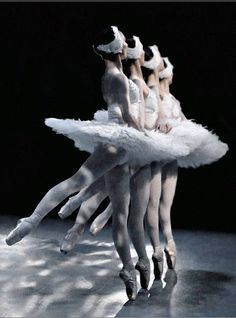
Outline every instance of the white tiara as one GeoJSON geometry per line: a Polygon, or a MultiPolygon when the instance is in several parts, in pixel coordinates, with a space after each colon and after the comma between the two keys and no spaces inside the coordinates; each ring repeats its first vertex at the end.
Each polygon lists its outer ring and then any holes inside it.
{"type": "Polygon", "coordinates": [[[132,37],[135,42],[135,47],[133,48],[128,47],[128,50],[127,55],[128,59],[138,59],[140,58],[143,51],[143,46],[141,42],[140,41],[139,37],[135,36],[132,37]]]}
{"type": "Polygon", "coordinates": [[[143,66],[152,70],[153,70],[158,67],[161,62],[161,56],[157,46],[155,45],[151,46],[149,46],[149,47],[153,54],[153,56],[149,61],[145,61],[143,66]]]}
{"type": "Polygon", "coordinates": [[[166,68],[159,73],[159,77],[160,79],[167,78],[173,75],[173,68],[174,68],[172,64],[170,62],[168,58],[169,57],[163,57],[163,59],[166,63],[167,64],[166,68]]]}
{"type": "Polygon", "coordinates": [[[115,37],[115,39],[111,42],[107,44],[102,44],[97,46],[96,48],[100,51],[108,53],[114,53],[112,54],[122,53],[124,42],[124,40],[121,35],[117,27],[115,26],[111,26],[112,29],[115,37]]]}

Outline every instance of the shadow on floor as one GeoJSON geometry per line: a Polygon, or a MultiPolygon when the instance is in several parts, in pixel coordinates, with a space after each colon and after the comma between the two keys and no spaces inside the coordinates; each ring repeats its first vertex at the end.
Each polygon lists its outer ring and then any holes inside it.
{"type": "Polygon", "coordinates": [[[199,316],[206,316],[206,313],[211,312],[215,316],[225,314],[230,314],[230,308],[228,308],[227,304],[223,304],[224,298],[230,294],[229,286],[233,285],[235,278],[226,274],[199,270],[181,270],[177,273],[173,270],[168,270],[165,281],[167,283],[164,289],[159,281],[154,281],[152,286],[149,291],[149,294],[145,293],[139,293],[136,301],[128,301],[117,314],[116,317],[138,317],[147,316],[151,317],[166,316],[181,317],[186,316],[190,317],[199,316]]]}

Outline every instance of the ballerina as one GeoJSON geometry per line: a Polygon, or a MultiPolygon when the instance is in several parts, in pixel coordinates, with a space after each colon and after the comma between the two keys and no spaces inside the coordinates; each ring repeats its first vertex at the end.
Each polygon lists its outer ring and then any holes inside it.
{"type": "MultiPolygon", "coordinates": [[[[139,257],[139,260],[136,266],[140,273],[142,289],[143,288],[147,289],[150,278],[150,266],[145,247],[144,229],[143,226],[144,217],[148,203],[149,197],[149,186],[151,174],[150,171],[150,164],[143,167],[135,167],[136,172],[133,173],[130,184],[131,194],[131,205],[128,223],[132,241],[139,257]]],[[[105,197],[107,192],[102,182],[98,182],[91,186],[90,187],[90,193],[92,197],[83,203],[77,216],[75,224],[68,232],[60,249],[64,252],[67,252],[73,248],[78,241],[83,232],[85,224],[91,215],[97,208],[100,203],[105,197]],[[94,189],[100,192],[94,195],[94,189]],[[84,209],[84,204],[87,208],[87,210],[84,209]]],[[[144,54],[143,47],[138,37],[134,36],[132,38],[127,40],[128,46],[128,50],[127,73],[129,73],[129,77],[139,88],[142,103],[144,103],[144,97],[150,98],[151,93],[143,78],[140,66],[144,63],[144,54]]],[[[78,195],[71,198],[67,204],[63,207],[59,213],[60,217],[65,217],[69,207],[70,210],[72,204],[76,209],[83,194],[82,192],[78,195]]],[[[136,117],[140,117],[140,123],[144,125],[144,115],[143,107],[136,107],[136,117]]],[[[109,205],[107,211],[108,214],[113,211],[111,205],[109,205]]]]}
{"type": "MultiPolygon", "coordinates": [[[[166,242],[166,245],[164,250],[166,255],[168,268],[174,269],[176,261],[176,247],[173,238],[170,215],[170,212],[174,197],[177,179],[177,163],[175,159],[174,161],[162,165],[161,167],[155,163],[152,164],[153,173],[153,177],[151,185],[151,194],[154,190],[153,194],[150,198],[150,204],[148,207],[146,217],[150,239],[155,252],[154,253],[153,262],[158,264],[159,266],[154,267],[156,270],[155,276],[159,276],[163,269],[163,255],[159,252],[161,251],[159,233],[159,219],[161,224],[164,238],[166,242]]],[[[172,81],[173,74],[171,65],[167,59],[163,58],[162,62],[163,66],[162,70],[156,68],[151,59],[150,62],[145,65],[149,70],[150,77],[153,78],[153,84],[156,88],[160,97],[161,97],[159,105],[159,116],[157,121],[156,128],[166,133],[170,131],[172,127],[168,123],[167,119],[183,120],[187,120],[180,108],[179,108],[174,111],[174,105],[169,106],[169,112],[167,112],[167,108],[163,104],[163,95],[169,93],[168,88],[172,81]],[[159,78],[161,77],[161,84],[159,78]],[[167,60],[168,66],[166,63],[167,60]]]]}

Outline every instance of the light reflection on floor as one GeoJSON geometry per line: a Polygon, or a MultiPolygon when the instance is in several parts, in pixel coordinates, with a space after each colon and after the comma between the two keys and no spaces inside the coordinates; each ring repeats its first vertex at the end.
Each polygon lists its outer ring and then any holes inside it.
{"type": "MultiPolygon", "coordinates": [[[[72,223],[68,221],[45,220],[36,231],[21,242],[11,247],[7,246],[4,241],[5,236],[15,224],[15,220],[1,216],[0,235],[1,253],[0,258],[0,283],[1,289],[0,316],[17,317],[112,317],[160,317],[164,316],[181,317],[186,316],[190,317],[199,316],[209,317],[216,316],[232,317],[236,315],[236,293],[235,289],[236,275],[235,271],[236,267],[235,253],[236,245],[236,235],[231,234],[181,231],[174,231],[178,248],[178,261],[176,272],[168,271],[166,278],[167,283],[164,290],[159,281],[151,281],[149,293],[140,292],[135,302],[128,302],[122,281],[117,277],[121,265],[113,245],[110,228],[105,229],[98,237],[93,237],[86,232],[78,247],[68,255],[64,255],[59,252],[59,242],[72,223]]],[[[149,258],[152,253],[151,246],[147,244],[149,258]]],[[[132,254],[135,263],[137,259],[134,250],[132,248],[132,254]]]]}

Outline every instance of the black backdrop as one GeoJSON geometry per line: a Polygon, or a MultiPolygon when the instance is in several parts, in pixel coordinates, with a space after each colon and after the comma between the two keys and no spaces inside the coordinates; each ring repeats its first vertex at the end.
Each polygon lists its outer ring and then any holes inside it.
{"type": "MultiPolygon", "coordinates": [[[[25,216],[32,212],[38,201],[47,190],[56,183],[73,174],[86,158],[87,154],[74,148],[72,141],[61,135],[57,135],[44,125],[44,118],[49,117],[91,119],[94,112],[99,108],[104,107],[100,89],[100,80],[103,70],[103,63],[93,52],[91,45],[94,33],[105,25],[118,25],[124,34],[134,34],[139,36],[145,45],[157,44],[163,56],[168,56],[174,65],[174,80],[171,91],[181,102],[183,110],[188,118],[193,118],[218,134],[222,140],[229,144],[230,150],[225,157],[216,163],[196,169],[180,169],[177,189],[172,213],[173,227],[178,228],[189,228],[230,231],[235,229],[234,216],[235,176],[234,172],[235,146],[235,69],[236,5],[232,3],[0,3],[0,61],[1,91],[0,102],[2,112],[1,121],[2,137],[1,214],[25,216]]],[[[54,209],[52,216],[57,216],[54,209]]]]}

